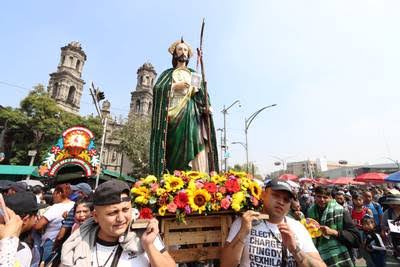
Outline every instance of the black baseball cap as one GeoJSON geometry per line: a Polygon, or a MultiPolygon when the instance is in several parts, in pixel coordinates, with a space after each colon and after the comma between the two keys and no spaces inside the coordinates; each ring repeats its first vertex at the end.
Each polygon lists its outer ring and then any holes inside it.
{"type": "Polygon", "coordinates": [[[4,197],[4,199],[6,206],[12,210],[18,215],[22,217],[23,216],[30,214],[36,213],[38,210],[38,205],[36,197],[32,192],[16,192],[15,194],[7,196],[4,197]]]}
{"type": "Polygon", "coordinates": [[[96,206],[102,206],[107,205],[116,204],[127,201],[131,201],[130,193],[130,189],[128,185],[124,182],[120,180],[114,180],[110,180],[103,183],[97,187],[94,193],[93,200],[93,204],[96,206]],[[121,197],[122,192],[128,195],[128,197],[121,197]]]}
{"type": "Polygon", "coordinates": [[[290,196],[293,198],[295,198],[295,196],[291,187],[287,182],[282,180],[277,179],[273,179],[268,181],[267,181],[264,186],[265,190],[266,188],[270,188],[274,191],[284,191],[289,192],[290,196]]]}

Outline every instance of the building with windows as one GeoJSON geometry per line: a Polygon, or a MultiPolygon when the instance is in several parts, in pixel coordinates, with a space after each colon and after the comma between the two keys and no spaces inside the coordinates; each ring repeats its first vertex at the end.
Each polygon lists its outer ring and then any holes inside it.
{"type": "MultiPolygon", "coordinates": [[[[84,64],[86,61],[87,57],[79,42],[72,42],[61,48],[61,54],[59,64],[56,72],[50,74],[50,78],[48,86],[48,93],[56,102],[65,111],[79,115],[81,98],[84,90],[85,81],[81,78],[84,64]]],[[[118,151],[119,144],[120,142],[116,136],[116,132],[123,127],[123,122],[112,118],[111,111],[111,103],[107,100],[102,102],[101,112],[103,117],[107,117],[107,125],[105,142],[103,150],[103,157],[102,164],[103,168],[112,171],[125,174],[129,172],[132,165],[128,158],[118,151]]],[[[147,62],[142,65],[137,71],[137,83],[135,89],[131,94],[131,98],[130,109],[128,119],[133,115],[151,116],[152,110],[152,104],[153,88],[157,74],[152,64],[147,62]]],[[[96,140],[100,141],[100,137],[96,140]]],[[[100,148],[100,144],[96,145],[100,148]]]]}
{"type": "Polygon", "coordinates": [[[289,162],[287,163],[286,167],[287,173],[295,174],[296,175],[300,177],[302,176],[309,177],[313,177],[319,171],[317,166],[317,162],[313,160],[303,160],[305,161],[289,162]]]}

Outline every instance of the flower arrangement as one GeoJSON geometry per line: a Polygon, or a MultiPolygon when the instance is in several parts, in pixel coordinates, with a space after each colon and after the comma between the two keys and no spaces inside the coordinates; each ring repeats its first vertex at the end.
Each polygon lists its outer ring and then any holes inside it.
{"type": "Polygon", "coordinates": [[[160,181],[154,176],[150,175],[137,181],[131,189],[133,206],[139,210],[140,213],[139,218],[151,218],[156,214],[160,216],[164,216],[170,214],[176,214],[177,221],[184,222],[186,215],[193,214],[207,214],[212,212],[227,211],[232,211],[239,212],[245,210],[252,209],[257,210],[261,208],[261,187],[252,177],[244,172],[238,172],[232,171],[222,174],[214,173],[208,174],[195,171],[176,171],[172,174],[164,174],[160,181]]]}

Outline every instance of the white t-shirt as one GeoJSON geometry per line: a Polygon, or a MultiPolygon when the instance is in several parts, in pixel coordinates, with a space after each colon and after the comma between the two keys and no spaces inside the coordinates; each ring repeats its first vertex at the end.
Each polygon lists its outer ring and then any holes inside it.
{"type": "Polygon", "coordinates": [[[69,212],[69,210],[73,208],[74,204],[73,200],[72,202],[62,203],[58,203],[53,205],[47,209],[43,215],[48,221],[45,232],[42,236],[42,244],[48,239],[54,240],[61,228],[63,219],[64,219],[62,216],[64,212],[69,212]]]}
{"type": "MultiPolygon", "coordinates": [[[[98,267],[99,265],[105,267],[110,267],[112,263],[118,245],[113,245],[109,246],[103,245],[96,241],[97,250],[97,254],[95,246],[92,252],[92,267],[98,267]],[[104,264],[107,262],[106,266],[104,264]]],[[[118,262],[118,267],[126,267],[130,266],[135,267],[146,267],[150,266],[150,262],[148,257],[146,253],[144,252],[140,254],[136,254],[132,252],[123,251],[118,262]]],[[[165,247],[159,236],[157,236],[153,243],[157,250],[161,252],[165,251],[165,247]]]]}
{"type": "Polygon", "coordinates": [[[25,242],[21,242],[16,255],[16,258],[19,263],[21,267],[27,267],[31,266],[32,257],[32,253],[30,248],[29,247],[25,242]]]}
{"type": "MultiPolygon", "coordinates": [[[[257,221],[258,224],[253,226],[249,234],[244,241],[245,243],[241,260],[240,267],[281,266],[282,256],[282,248],[281,235],[279,230],[277,224],[273,224],[266,221],[257,221]]],[[[304,253],[314,252],[318,252],[314,245],[308,232],[302,224],[292,218],[286,217],[286,220],[289,227],[294,233],[297,245],[304,253]]],[[[230,242],[234,239],[241,227],[241,218],[237,218],[233,223],[226,241],[230,242]]],[[[288,261],[287,259],[288,266],[298,266],[294,258],[287,249],[288,261]]]]}

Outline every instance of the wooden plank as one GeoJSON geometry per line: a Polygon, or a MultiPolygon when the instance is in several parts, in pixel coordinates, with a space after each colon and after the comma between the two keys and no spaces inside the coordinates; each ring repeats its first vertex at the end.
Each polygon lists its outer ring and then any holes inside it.
{"type": "Polygon", "coordinates": [[[220,257],[220,252],[221,248],[219,247],[205,247],[203,248],[193,248],[174,250],[169,250],[170,255],[173,257],[176,262],[177,263],[181,263],[197,261],[202,261],[214,259],[219,259],[220,257]]]}
{"type": "Polygon", "coordinates": [[[163,219],[162,222],[169,225],[169,229],[172,230],[196,228],[215,227],[220,227],[221,225],[221,217],[223,216],[208,216],[206,217],[199,217],[187,218],[186,220],[187,224],[177,222],[174,218],[172,219],[163,219]]]}
{"type": "Polygon", "coordinates": [[[170,232],[164,236],[168,236],[167,240],[164,240],[165,244],[169,245],[167,246],[174,245],[185,245],[192,244],[215,243],[219,243],[221,240],[221,231],[219,230],[215,230],[211,231],[189,232],[170,232]]]}
{"type": "Polygon", "coordinates": [[[165,244],[169,244],[170,240],[169,242],[169,225],[168,223],[164,223],[162,222],[161,226],[163,239],[165,244]]]}
{"type": "Polygon", "coordinates": [[[222,245],[224,245],[226,238],[229,232],[229,225],[230,227],[229,221],[230,217],[226,216],[221,216],[221,239],[220,241],[222,245]]]}

